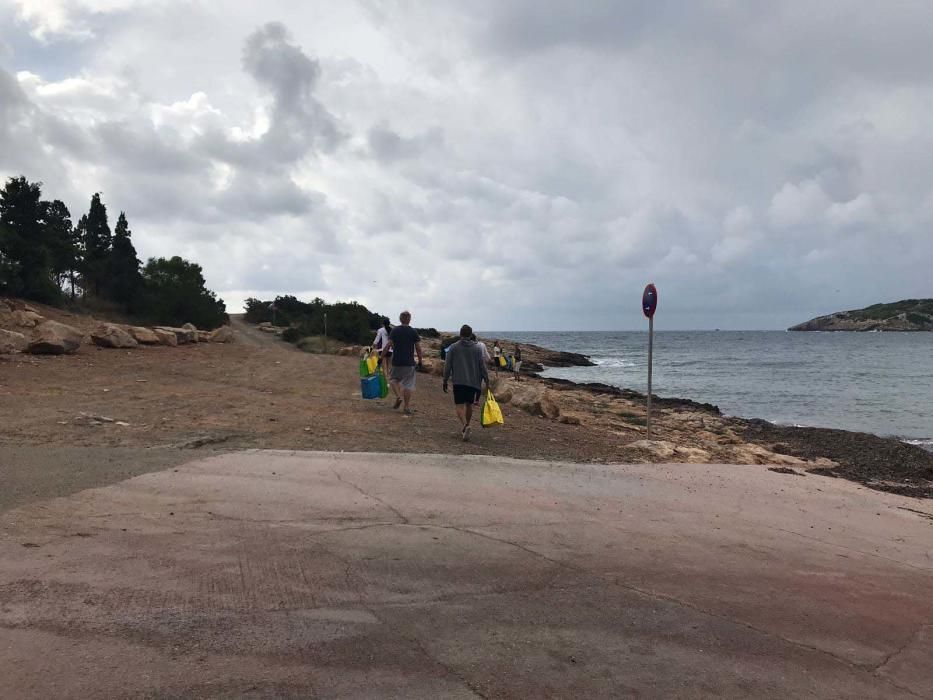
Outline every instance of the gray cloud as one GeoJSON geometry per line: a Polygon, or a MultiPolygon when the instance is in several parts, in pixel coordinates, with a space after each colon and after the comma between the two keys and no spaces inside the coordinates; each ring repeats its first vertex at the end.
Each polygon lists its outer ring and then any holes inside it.
{"type": "Polygon", "coordinates": [[[314,96],[314,91],[320,77],[320,64],[309,57],[298,47],[290,43],[288,31],[282,23],[274,22],[265,25],[248,37],[243,53],[243,65],[247,72],[274,97],[269,130],[261,137],[261,144],[279,159],[296,160],[315,148],[332,152],[344,138],[334,118],[314,96]]]}
{"type": "Polygon", "coordinates": [[[0,175],[25,173],[80,210],[92,191],[102,190],[112,208],[127,210],[143,254],[184,253],[203,262],[210,284],[240,299],[249,289],[359,299],[389,313],[412,305],[423,323],[456,328],[464,317],[485,328],[611,328],[641,326],[638,298],[649,278],[662,289],[661,327],[781,327],[811,315],[882,300],[930,294],[933,212],[932,72],[926,59],[933,9],[922,3],[896,5],[832,0],[804,8],[799,3],[555,1],[301,4],[278,0],[191,9],[180,31],[174,0],[157,7],[127,0],[116,13],[96,12],[87,0],[72,0],[61,15],[0,28],[0,43],[12,47],[0,83],[0,175]],[[43,42],[22,39],[42,24],[43,42]]]}
{"type": "Polygon", "coordinates": [[[367,134],[367,140],[370,150],[377,159],[388,162],[418,157],[433,149],[437,149],[443,146],[443,133],[441,129],[436,127],[416,136],[404,137],[389,127],[384,121],[370,128],[367,134]]]}

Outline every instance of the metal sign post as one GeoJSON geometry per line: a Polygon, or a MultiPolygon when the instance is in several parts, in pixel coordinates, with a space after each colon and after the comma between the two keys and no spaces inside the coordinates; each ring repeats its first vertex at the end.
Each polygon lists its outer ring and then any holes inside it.
{"type": "Polygon", "coordinates": [[[653,317],[657,308],[658,298],[657,290],[654,284],[649,283],[644,290],[642,302],[642,311],[649,321],[648,369],[647,396],[646,419],[646,435],[647,439],[651,439],[651,417],[652,383],[653,347],[653,317]]]}
{"type": "Polygon", "coordinates": [[[325,354],[328,350],[327,329],[327,314],[325,311],[323,315],[324,327],[324,344],[325,354]]]}

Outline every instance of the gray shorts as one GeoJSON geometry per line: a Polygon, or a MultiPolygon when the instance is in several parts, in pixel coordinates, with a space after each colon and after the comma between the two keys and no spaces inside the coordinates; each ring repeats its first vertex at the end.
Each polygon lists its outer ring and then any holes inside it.
{"type": "Polygon", "coordinates": [[[415,390],[416,378],[416,367],[412,366],[392,366],[390,370],[390,381],[397,382],[405,389],[411,391],[415,390]]]}

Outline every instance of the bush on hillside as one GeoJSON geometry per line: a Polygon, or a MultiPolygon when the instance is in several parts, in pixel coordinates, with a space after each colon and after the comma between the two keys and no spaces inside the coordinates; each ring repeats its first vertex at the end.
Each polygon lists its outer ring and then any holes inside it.
{"type": "Polygon", "coordinates": [[[276,326],[288,326],[282,337],[291,343],[312,336],[323,336],[350,344],[369,345],[376,330],[381,325],[383,317],[370,311],[364,306],[355,302],[342,302],[328,304],[318,297],[310,302],[302,302],[293,296],[279,296],[272,302],[251,298],[246,300],[246,320],[252,323],[274,322],[276,326]]]}

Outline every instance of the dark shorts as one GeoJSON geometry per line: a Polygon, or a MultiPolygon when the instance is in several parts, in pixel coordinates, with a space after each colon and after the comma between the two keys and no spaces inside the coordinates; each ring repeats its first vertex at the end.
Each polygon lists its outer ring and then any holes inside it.
{"type": "Polygon", "coordinates": [[[454,403],[458,405],[466,404],[470,404],[478,401],[480,394],[480,390],[471,386],[461,385],[454,385],[453,388],[454,403]]]}

